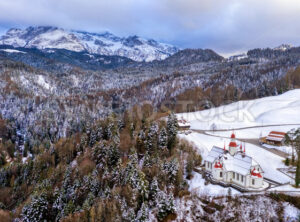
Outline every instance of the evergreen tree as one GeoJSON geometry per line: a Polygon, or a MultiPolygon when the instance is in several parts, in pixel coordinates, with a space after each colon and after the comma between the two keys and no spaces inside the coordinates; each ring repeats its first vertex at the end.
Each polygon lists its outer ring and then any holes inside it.
{"type": "Polygon", "coordinates": [[[157,124],[156,123],[152,123],[150,128],[147,134],[146,141],[145,139],[145,144],[147,151],[151,154],[153,154],[155,151],[157,147],[157,141],[158,133],[158,129],[159,129],[157,124]]]}
{"type": "Polygon", "coordinates": [[[43,193],[39,195],[35,194],[32,199],[30,203],[24,206],[22,212],[22,217],[24,222],[35,222],[46,221],[50,220],[49,216],[48,205],[49,204],[46,195],[43,193]]]}
{"type": "Polygon", "coordinates": [[[174,113],[171,113],[168,117],[167,123],[167,127],[168,143],[168,149],[172,149],[175,145],[176,141],[176,137],[178,130],[178,124],[177,119],[174,113]]]}
{"type": "Polygon", "coordinates": [[[157,198],[157,195],[159,191],[158,182],[156,177],[154,177],[150,185],[149,192],[149,197],[151,206],[155,206],[157,198]]]}
{"type": "Polygon", "coordinates": [[[59,221],[64,215],[64,209],[66,205],[67,202],[66,201],[64,190],[59,190],[56,186],[54,193],[55,200],[53,204],[53,209],[56,215],[56,221],[59,221]]]}
{"type": "Polygon", "coordinates": [[[83,204],[83,209],[87,210],[90,209],[91,206],[93,205],[95,198],[94,194],[91,192],[90,192],[85,200],[83,204]]]}
{"type": "Polygon", "coordinates": [[[134,189],[138,190],[143,199],[147,199],[149,194],[148,187],[149,183],[146,179],[145,175],[142,171],[138,169],[138,159],[137,154],[134,149],[133,151],[132,149],[131,153],[130,157],[129,155],[130,162],[127,164],[124,175],[125,179],[124,180],[124,184],[125,184],[129,183],[133,189],[134,189]]]}
{"type": "Polygon", "coordinates": [[[75,207],[76,208],[74,203],[73,200],[70,200],[67,204],[64,209],[64,216],[68,216],[68,215],[73,213],[75,211],[75,207]]]}
{"type": "Polygon", "coordinates": [[[100,185],[100,181],[98,175],[98,171],[95,169],[94,169],[91,175],[90,183],[89,188],[90,186],[90,191],[92,192],[94,196],[97,196],[100,191],[101,186],[100,185]]]}
{"type": "Polygon", "coordinates": [[[103,130],[101,126],[97,126],[96,129],[97,141],[100,141],[102,139],[103,135],[103,130]]]}
{"type": "Polygon", "coordinates": [[[159,221],[161,221],[167,216],[170,214],[175,212],[175,208],[173,195],[172,194],[168,195],[163,191],[159,191],[158,195],[157,206],[158,210],[157,217],[159,221]]]}
{"type": "Polygon", "coordinates": [[[89,141],[89,146],[92,147],[93,147],[97,140],[97,132],[95,130],[91,130],[89,141]]]}
{"type": "Polygon", "coordinates": [[[119,200],[121,213],[122,213],[122,221],[128,221],[130,222],[135,221],[135,212],[133,208],[129,206],[128,205],[124,197],[123,199],[119,200]]]}
{"type": "Polygon", "coordinates": [[[138,210],[136,221],[141,222],[148,222],[149,220],[149,215],[148,208],[147,204],[143,203],[139,211],[138,210]]]}
{"type": "Polygon", "coordinates": [[[285,161],[285,165],[288,166],[290,165],[288,156],[285,161]]]}
{"type": "Polygon", "coordinates": [[[109,167],[117,166],[116,165],[121,155],[117,146],[118,145],[113,144],[110,147],[109,151],[108,149],[108,159],[107,163],[109,167]]]}
{"type": "Polygon", "coordinates": [[[143,167],[150,168],[152,165],[151,157],[147,151],[144,156],[143,165],[143,167]]]}
{"type": "Polygon", "coordinates": [[[160,149],[163,149],[167,147],[168,140],[167,137],[167,132],[164,126],[160,131],[158,139],[158,144],[160,149]]]}
{"type": "Polygon", "coordinates": [[[121,185],[123,178],[122,163],[122,159],[119,159],[116,167],[113,168],[112,174],[112,178],[116,186],[117,186],[121,185]]]}
{"type": "Polygon", "coordinates": [[[175,182],[179,167],[179,164],[176,158],[173,159],[169,162],[165,162],[162,166],[163,173],[164,172],[167,176],[167,178],[170,183],[174,183],[175,182]]]}
{"type": "Polygon", "coordinates": [[[64,177],[63,185],[63,189],[65,193],[66,196],[65,197],[67,200],[67,202],[72,199],[72,198],[74,195],[74,191],[72,183],[71,176],[72,170],[70,166],[66,169],[66,171],[64,177]]]}

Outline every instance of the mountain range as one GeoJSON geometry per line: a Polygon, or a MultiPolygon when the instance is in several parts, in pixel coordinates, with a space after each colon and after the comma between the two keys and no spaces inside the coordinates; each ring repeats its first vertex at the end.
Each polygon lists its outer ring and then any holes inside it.
{"type": "Polygon", "coordinates": [[[123,56],[139,62],[144,61],[162,60],[179,51],[177,47],[167,44],[158,42],[152,39],[145,39],[135,35],[124,38],[116,36],[108,32],[98,33],[94,33],[64,29],[50,26],[38,26],[34,27],[30,27],[23,29],[12,28],[8,30],[6,34],[0,37],[0,44],[5,45],[10,45],[15,47],[19,47],[43,49],[64,49],[77,52],[86,52],[96,54],[111,56],[123,56]]]}

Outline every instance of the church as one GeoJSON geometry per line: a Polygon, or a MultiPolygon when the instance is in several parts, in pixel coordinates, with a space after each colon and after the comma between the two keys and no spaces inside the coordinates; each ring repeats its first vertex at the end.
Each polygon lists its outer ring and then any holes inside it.
{"type": "Polygon", "coordinates": [[[225,183],[232,184],[248,189],[258,189],[263,187],[263,176],[264,172],[258,163],[250,156],[246,155],[245,150],[245,146],[243,147],[241,143],[240,146],[238,146],[234,132],[231,136],[231,141],[227,149],[225,145],[223,149],[219,147],[214,146],[209,153],[205,161],[205,168],[206,172],[210,174],[211,178],[217,181],[225,183]]]}

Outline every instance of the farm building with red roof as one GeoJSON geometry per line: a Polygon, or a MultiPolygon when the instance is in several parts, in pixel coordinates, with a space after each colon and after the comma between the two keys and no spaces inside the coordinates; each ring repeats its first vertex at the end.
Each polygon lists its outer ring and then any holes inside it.
{"type": "Polygon", "coordinates": [[[286,133],[282,132],[275,131],[271,131],[267,137],[266,136],[265,141],[267,144],[281,146],[283,145],[285,141],[285,137],[286,133]]]}

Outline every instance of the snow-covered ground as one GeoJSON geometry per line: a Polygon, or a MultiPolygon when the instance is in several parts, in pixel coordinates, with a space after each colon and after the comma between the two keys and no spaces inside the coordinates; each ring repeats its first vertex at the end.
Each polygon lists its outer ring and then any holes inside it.
{"type": "Polygon", "coordinates": [[[292,205],[286,202],[283,203],[284,209],[284,215],[285,221],[297,221],[297,218],[298,220],[300,214],[300,210],[295,207],[292,205]]]}
{"type": "Polygon", "coordinates": [[[296,89],[287,92],[281,95],[252,100],[236,102],[228,105],[197,112],[185,113],[177,114],[178,118],[179,119],[183,118],[191,122],[191,129],[209,130],[214,128],[217,129],[231,129],[255,126],[282,125],[281,124],[300,124],[300,117],[299,113],[300,109],[300,89],[296,89]]]}
{"type": "Polygon", "coordinates": [[[281,151],[290,155],[292,155],[292,147],[288,146],[274,146],[266,144],[263,144],[262,146],[269,149],[276,149],[281,151]]]}

